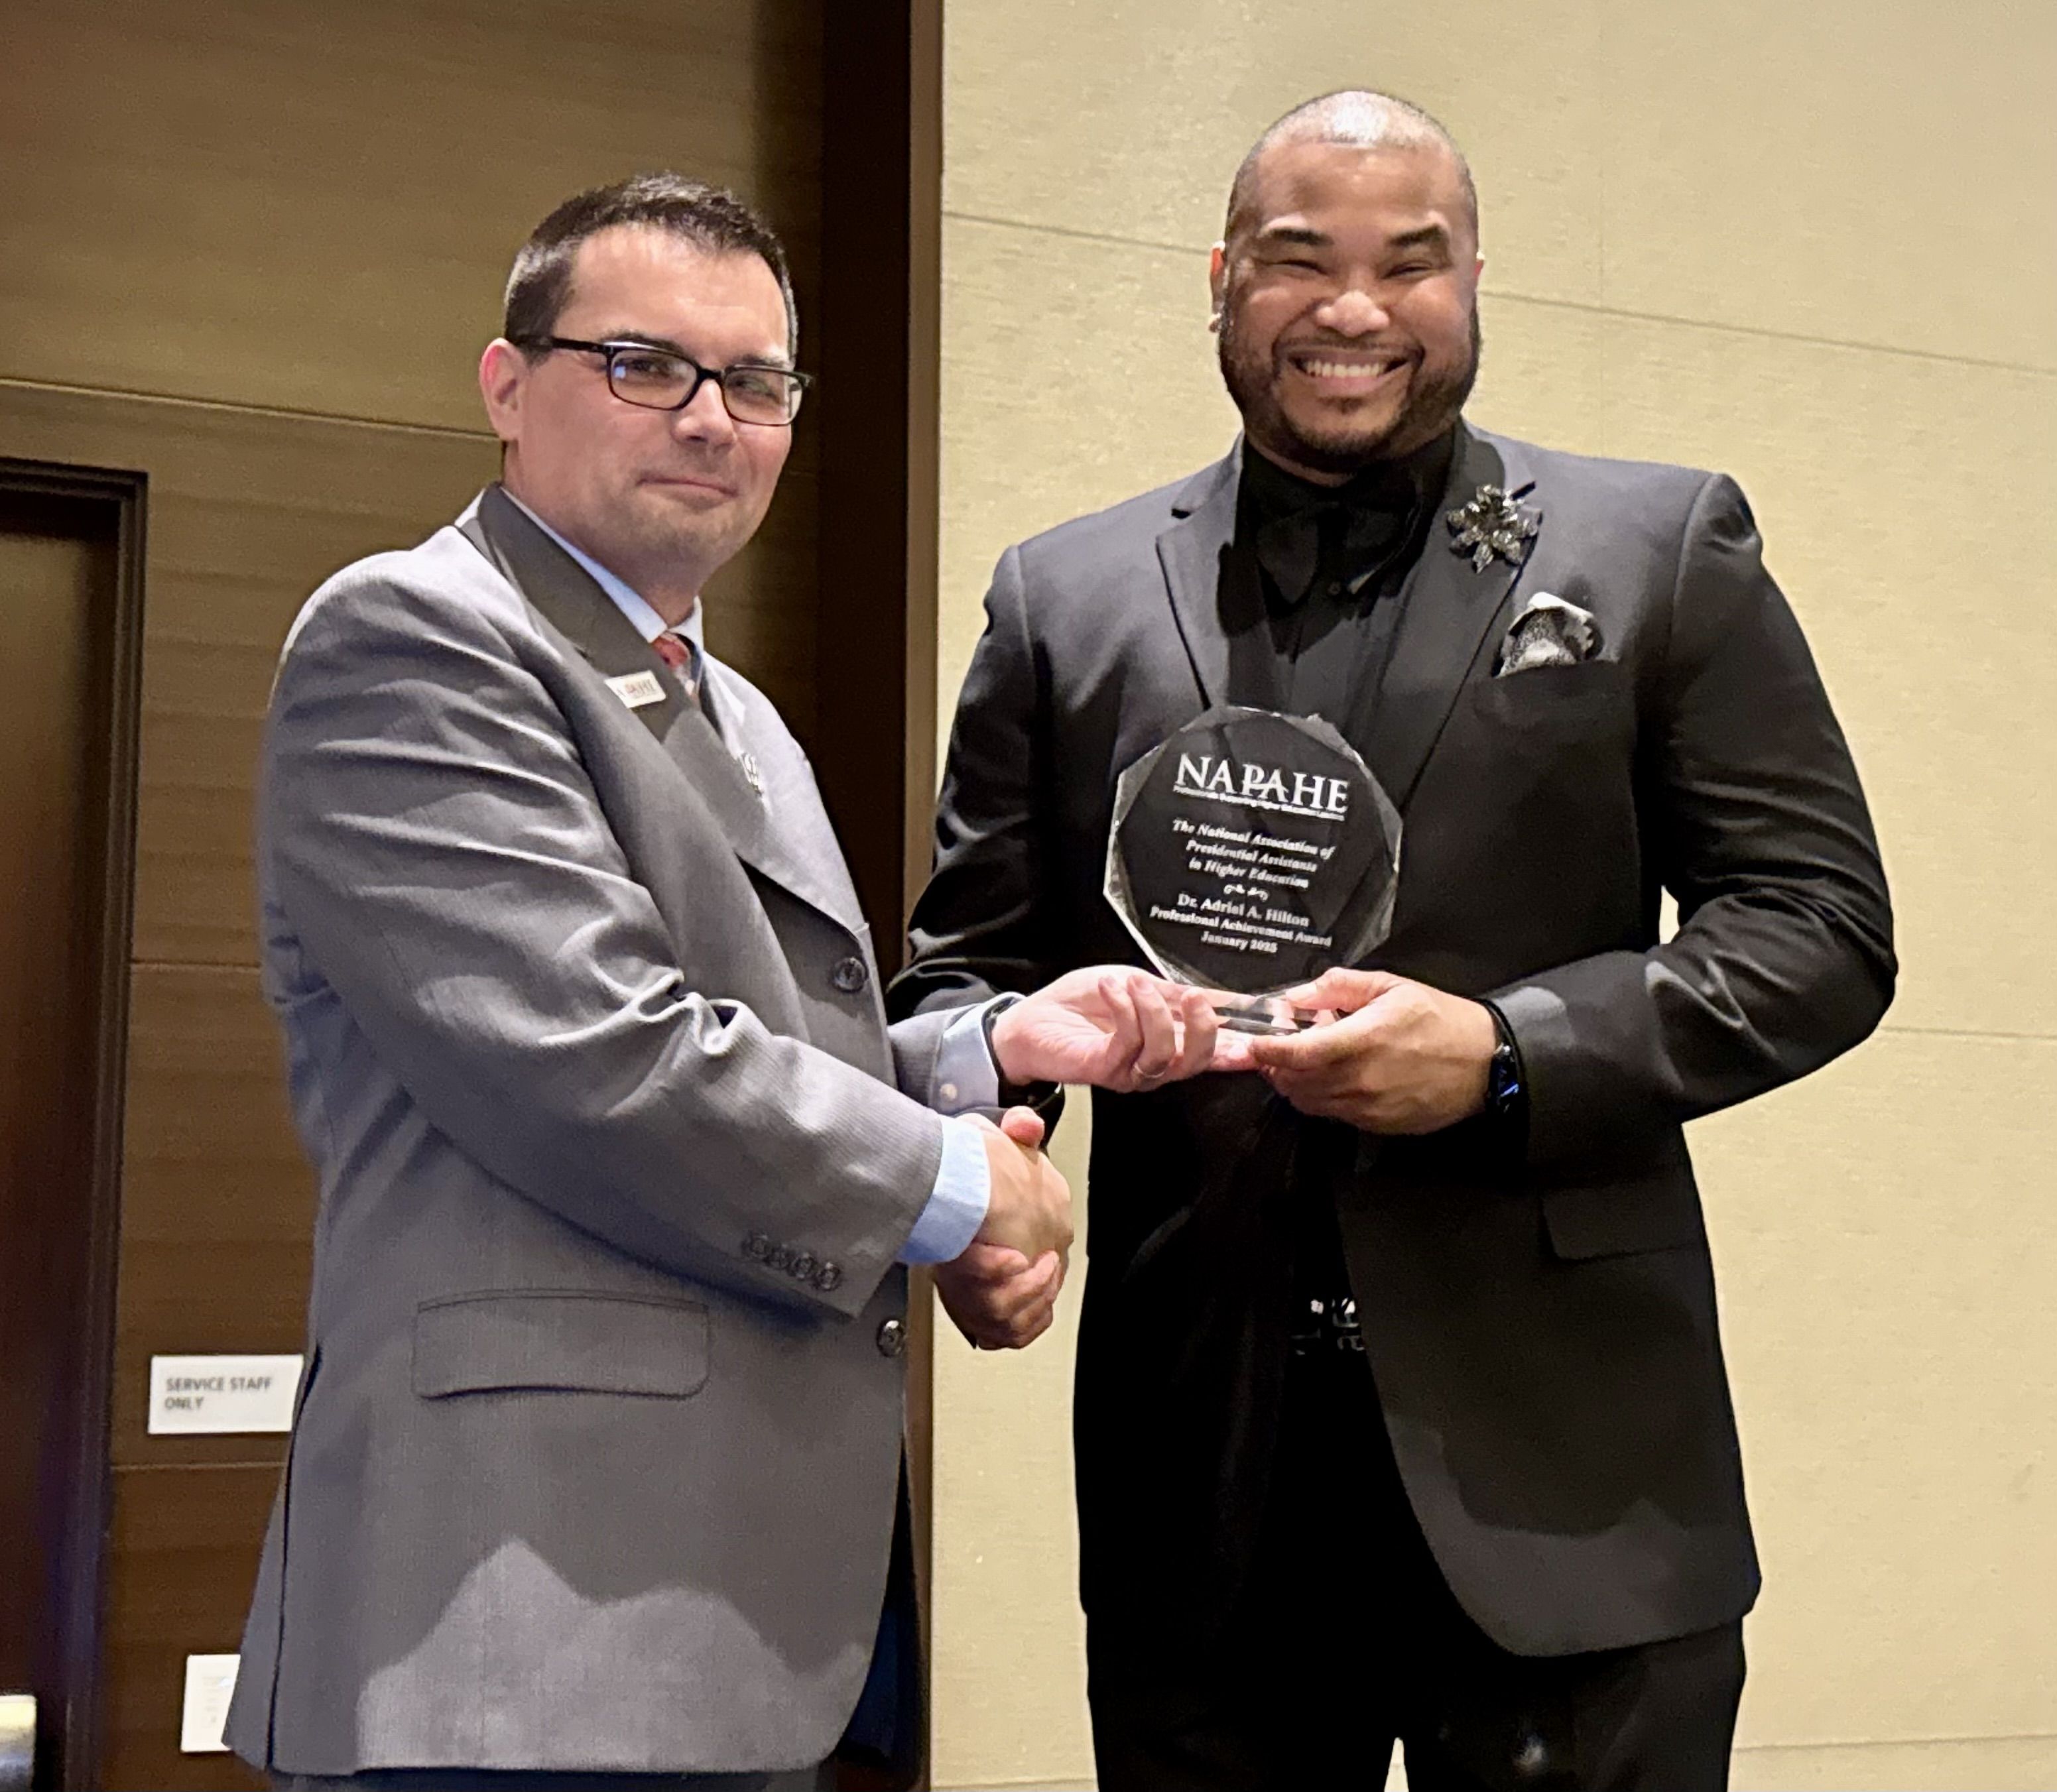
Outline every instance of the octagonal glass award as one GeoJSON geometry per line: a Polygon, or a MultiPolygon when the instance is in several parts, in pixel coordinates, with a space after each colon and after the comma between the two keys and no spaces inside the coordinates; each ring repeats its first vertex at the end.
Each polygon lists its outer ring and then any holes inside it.
{"type": "Polygon", "coordinates": [[[1327,721],[1235,706],[1214,706],[1128,766],[1118,781],[1104,877],[1106,896],[1150,960],[1165,977],[1223,993],[1214,1003],[1226,1026],[1252,1031],[1290,1031],[1310,1020],[1276,997],[1335,966],[1356,964],[1383,943],[1390,929],[1398,878],[1401,821],[1396,809],[1360,755],[1327,721]]]}

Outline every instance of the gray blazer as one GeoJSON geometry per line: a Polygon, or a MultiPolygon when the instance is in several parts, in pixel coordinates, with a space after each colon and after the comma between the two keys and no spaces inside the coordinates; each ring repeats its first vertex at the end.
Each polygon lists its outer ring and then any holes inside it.
{"type": "Polygon", "coordinates": [[[729,667],[708,663],[720,734],[683,695],[632,710],[608,681],[662,665],[595,583],[496,489],[420,546],[351,566],[317,591],[292,629],[277,676],[263,753],[259,852],[265,989],[283,1023],[295,1119],[320,1181],[307,1364],[288,1460],[264,1548],[227,1735],[245,1760],[299,1774],[403,1766],[700,1772],[803,1767],[830,1752],[864,1683],[882,1611],[901,1452],[906,1275],[894,1260],[937,1177],[942,1122],[894,1087],[926,1094],[939,1025],[887,1030],[870,940],[806,758],[763,695],[729,667]]]}

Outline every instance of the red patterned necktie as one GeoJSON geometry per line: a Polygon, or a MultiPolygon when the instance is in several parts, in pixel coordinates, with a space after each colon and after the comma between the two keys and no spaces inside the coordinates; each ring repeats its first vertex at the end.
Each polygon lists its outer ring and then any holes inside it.
{"type": "Polygon", "coordinates": [[[654,651],[678,676],[688,697],[698,702],[698,682],[691,650],[686,642],[676,633],[667,630],[656,635],[650,643],[654,651]]]}

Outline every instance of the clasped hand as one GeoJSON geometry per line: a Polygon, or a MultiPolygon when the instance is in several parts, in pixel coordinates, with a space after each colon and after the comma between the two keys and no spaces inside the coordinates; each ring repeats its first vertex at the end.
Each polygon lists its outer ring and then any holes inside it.
{"type": "MultiPolygon", "coordinates": [[[[1216,1053],[1216,1017],[1203,992],[1171,983],[1131,967],[1107,965],[1072,971],[1001,1011],[990,1034],[997,1070],[1009,1084],[1070,1083],[1130,1093],[1163,1086],[1212,1066],[1216,1053]]],[[[1020,1349],[1051,1324],[1072,1238],[1068,1189],[1040,1150],[1044,1125],[1032,1110],[1011,1109],[986,1138],[991,1190],[987,1220],[968,1251],[935,1272],[938,1294],[953,1322],[975,1347],[1020,1349]]]]}
{"type": "Polygon", "coordinates": [[[935,1270],[937,1289],[946,1311],[974,1347],[1019,1349],[1036,1339],[1052,1323],[1073,1237],[1069,1189],[1040,1149],[1045,1129],[1041,1118],[1028,1108],[1008,1110],[998,1127],[983,1119],[990,1191],[986,1218],[972,1244],[959,1257],[935,1270]]]}

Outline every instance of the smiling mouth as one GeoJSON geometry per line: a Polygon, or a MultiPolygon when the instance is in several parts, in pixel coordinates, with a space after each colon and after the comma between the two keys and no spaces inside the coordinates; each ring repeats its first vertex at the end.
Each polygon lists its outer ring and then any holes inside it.
{"type": "Polygon", "coordinates": [[[1338,350],[1324,346],[1291,350],[1286,357],[1286,365],[1298,374],[1338,396],[1351,396],[1370,391],[1388,376],[1409,365],[1406,356],[1391,351],[1338,350]]]}

